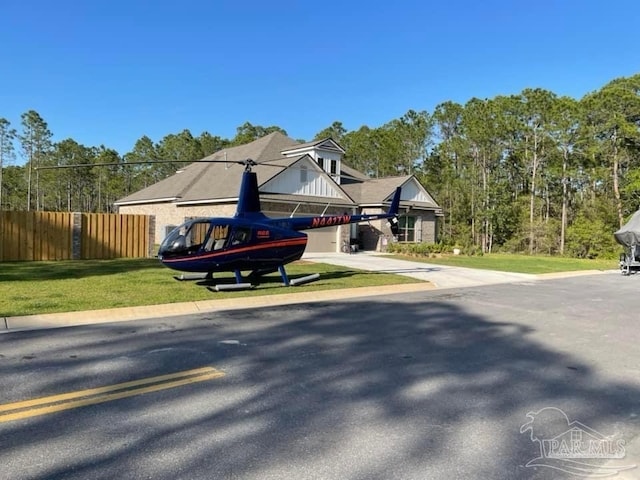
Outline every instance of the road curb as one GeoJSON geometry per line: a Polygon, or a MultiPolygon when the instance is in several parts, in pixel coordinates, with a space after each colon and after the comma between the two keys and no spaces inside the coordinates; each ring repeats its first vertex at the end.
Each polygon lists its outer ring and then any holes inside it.
{"type": "Polygon", "coordinates": [[[227,299],[218,299],[147,306],[129,307],[89,311],[56,313],[9,317],[4,317],[4,328],[0,333],[8,333],[31,330],[46,329],[129,321],[158,317],[166,317],[196,314],[219,311],[244,309],[315,302],[319,302],[400,293],[410,293],[435,289],[434,285],[428,282],[390,285],[374,287],[365,287],[279,294],[262,296],[227,299]]]}
{"type": "Polygon", "coordinates": [[[576,271],[560,272],[556,272],[541,274],[535,274],[536,278],[543,280],[545,279],[566,278],[580,276],[594,275],[601,274],[606,274],[611,273],[616,271],[608,270],[580,270],[576,271]]]}

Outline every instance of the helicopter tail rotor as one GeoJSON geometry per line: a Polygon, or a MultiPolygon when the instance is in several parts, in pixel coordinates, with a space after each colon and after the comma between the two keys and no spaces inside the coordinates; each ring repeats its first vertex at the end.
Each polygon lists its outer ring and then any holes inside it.
{"type": "Polygon", "coordinates": [[[389,219],[389,224],[392,234],[397,237],[400,231],[399,224],[399,219],[397,215],[395,215],[395,216],[389,219]]]}
{"type": "Polygon", "coordinates": [[[393,235],[396,236],[399,234],[399,221],[398,217],[400,200],[401,192],[401,187],[397,187],[395,192],[389,209],[388,214],[393,216],[389,220],[390,228],[393,235]]]}

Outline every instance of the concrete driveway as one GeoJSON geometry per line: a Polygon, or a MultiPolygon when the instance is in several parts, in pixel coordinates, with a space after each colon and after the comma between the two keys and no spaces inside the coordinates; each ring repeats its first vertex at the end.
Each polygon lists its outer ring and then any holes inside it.
{"type": "Polygon", "coordinates": [[[355,254],[329,253],[304,253],[303,260],[321,263],[325,263],[363,270],[397,274],[407,276],[432,283],[438,288],[456,288],[536,280],[539,275],[503,272],[440,265],[396,259],[388,255],[365,252],[359,252],[355,254]]]}

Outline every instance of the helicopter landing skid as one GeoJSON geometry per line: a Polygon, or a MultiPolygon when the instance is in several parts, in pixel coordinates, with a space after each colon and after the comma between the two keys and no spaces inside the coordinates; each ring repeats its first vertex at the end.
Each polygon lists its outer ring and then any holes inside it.
{"type": "Polygon", "coordinates": [[[320,275],[317,273],[313,274],[311,274],[306,276],[290,280],[290,286],[293,286],[300,285],[314,281],[318,279],[320,275]]]}
{"type": "Polygon", "coordinates": [[[178,281],[188,281],[205,280],[209,280],[213,278],[212,274],[208,273],[204,274],[199,274],[187,275],[183,274],[179,275],[175,275],[173,278],[178,281]]]}
{"type": "Polygon", "coordinates": [[[293,286],[300,285],[314,281],[319,278],[319,274],[317,273],[298,278],[293,279],[289,279],[283,266],[281,264],[278,268],[282,278],[285,286],[293,286]]]}
{"type": "MultiPolygon", "coordinates": [[[[246,290],[254,288],[254,285],[251,283],[243,282],[243,278],[239,270],[235,270],[234,273],[236,281],[236,284],[220,284],[206,287],[207,289],[213,292],[228,291],[246,290]]],[[[213,275],[208,278],[212,279],[213,275]]]]}
{"type": "Polygon", "coordinates": [[[212,286],[207,287],[208,290],[218,292],[224,291],[228,291],[247,290],[255,287],[250,283],[237,283],[235,284],[223,284],[212,286]]]}

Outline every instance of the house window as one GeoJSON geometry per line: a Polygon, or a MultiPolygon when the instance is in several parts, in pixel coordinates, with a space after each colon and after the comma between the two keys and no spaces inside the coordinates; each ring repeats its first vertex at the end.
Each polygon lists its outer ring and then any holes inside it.
{"type": "Polygon", "coordinates": [[[415,242],[415,229],[416,217],[412,216],[405,216],[399,218],[399,229],[398,240],[401,242],[415,242]]]}
{"type": "Polygon", "coordinates": [[[335,160],[330,160],[330,173],[333,175],[337,174],[337,161],[335,160]]]}
{"type": "Polygon", "coordinates": [[[300,182],[302,183],[306,183],[308,180],[308,173],[306,164],[300,167],[300,182]]]}
{"type": "Polygon", "coordinates": [[[324,170],[324,158],[320,157],[318,157],[317,160],[317,164],[318,164],[320,168],[324,170]]]}

